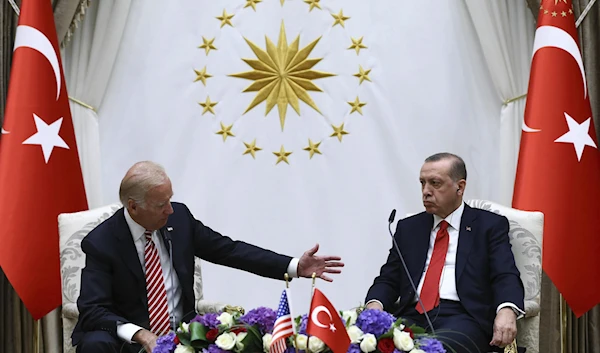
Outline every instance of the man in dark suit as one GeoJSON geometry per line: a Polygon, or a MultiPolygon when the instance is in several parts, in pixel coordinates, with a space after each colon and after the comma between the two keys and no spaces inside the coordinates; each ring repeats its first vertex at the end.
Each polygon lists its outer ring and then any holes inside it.
{"type": "Polygon", "coordinates": [[[130,168],[121,183],[119,194],[124,207],[89,233],[82,241],[81,246],[86,255],[86,265],[81,274],[81,292],[78,299],[79,319],[72,335],[73,343],[81,353],[107,352],[137,352],[143,347],[149,353],[155,347],[157,336],[168,331],[175,324],[195,317],[194,306],[195,299],[193,289],[195,256],[208,261],[275,279],[283,279],[286,272],[293,277],[310,277],[313,272],[326,281],[332,281],[325,273],[340,273],[341,262],[338,256],[316,256],[318,244],[298,258],[293,258],[225,237],[196,220],[185,205],[169,201],[173,194],[171,183],[164,169],[153,162],[139,162],[130,168]]]}
{"type": "Polygon", "coordinates": [[[385,310],[431,330],[423,312],[427,312],[438,337],[449,347],[457,352],[489,352],[490,345],[502,347],[512,342],[516,335],[516,320],[524,314],[524,290],[511,248],[508,235],[509,225],[505,217],[483,210],[471,208],[463,202],[467,174],[464,161],[458,156],[447,153],[439,153],[427,158],[420,172],[420,181],[425,212],[400,220],[394,237],[406,262],[410,276],[420,295],[424,308],[419,303],[396,249],[392,247],[387,260],[368,292],[366,299],[368,308],[385,310]]]}

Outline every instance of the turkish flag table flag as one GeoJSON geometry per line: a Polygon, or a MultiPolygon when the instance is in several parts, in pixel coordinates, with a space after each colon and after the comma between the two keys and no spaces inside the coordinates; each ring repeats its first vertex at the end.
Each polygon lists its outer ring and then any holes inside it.
{"type": "Polygon", "coordinates": [[[349,347],[351,342],[344,324],[341,319],[339,313],[321,291],[315,288],[313,294],[306,330],[307,334],[314,336],[320,339],[335,353],[346,353],[349,347]]]}
{"type": "Polygon", "coordinates": [[[0,233],[0,266],[34,319],[40,318],[61,304],[60,260],[57,216],[61,213],[87,210],[87,204],[72,120],[68,100],[51,4],[50,0],[23,0],[16,35],[4,123],[0,140],[0,213],[2,217],[0,233]]]}

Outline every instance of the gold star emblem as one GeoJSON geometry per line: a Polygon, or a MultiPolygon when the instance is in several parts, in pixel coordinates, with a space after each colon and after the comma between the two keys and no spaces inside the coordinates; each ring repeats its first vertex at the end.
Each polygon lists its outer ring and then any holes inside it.
{"type": "Polygon", "coordinates": [[[194,81],[194,82],[201,81],[205,87],[206,85],[206,79],[207,79],[213,76],[209,74],[206,71],[206,65],[202,70],[198,70],[194,69],[195,72],[197,76],[194,81]]]}
{"type": "Polygon", "coordinates": [[[331,137],[337,137],[340,142],[342,142],[343,135],[345,135],[350,134],[344,130],[344,123],[341,124],[341,125],[337,127],[333,125],[331,125],[334,131],[330,136],[331,137]]]}
{"type": "Polygon", "coordinates": [[[246,147],[246,149],[243,155],[250,154],[255,160],[255,153],[261,150],[263,150],[257,146],[256,145],[256,139],[253,139],[255,140],[251,143],[248,143],[244,142],[244,144],[246,147]]]}
{"type": "Polygon", "coordinates": [[[276,165],[283,161],[284,162],[288,164],[289,164],[288,158],[287,157],[293,153],[291,152],[285,151],[283,144],[279,152],[272,152],[277,158],[276,165]]]}
{"type": "Polygon", "coordinates": [[[244,38],[258,59],[242,59],[255,70],[231,75],[228,76],[247,79],[255,81],[242,92],[259,92],[243,114],[246,113],[262,102],[266,100],[266,108],[265,117],[276,104],[278,109],[281,128],[284,129],[287,108],[289,104],[300,115],[299,99],[320,113],[319,109],[311,98],[307,91],[323,91],[311,81],[313,80],[333,76],[334,74],[310,69],[323,59],[319,58],[307,58],[321,37],[318,38],[303,48],[299,50],[299,35],[288,47],[283,20],[282,22],[277,47],[267,36],[266,41],[266,51],[260,48],[249,40],[244,38]]]}
{"type": "Polygon", "coordinates": [[[560,2],[562,1],[563,2],[566,4],[567,4],[567,1],[565,0],[555,0],[555,6],[560,2]]]}
{"type": "Polygon", "coordinates": [[[309,12],[313,10],[312,9],[316,8],[321,9],[320,4],[319,5],[320,0],[304,0],[304,2],[310,6],[309,8],[309,12]]]}
{"type": "Polygon", "coordinates": [[[358,78],[359,78],[359,85],[363,83],[363,81],[368,80],[366,81],[372,82],[369,77],[368,75],[370,74],[371,70],[372,69],[364,70],[361,65],[359,65],[359,72],[353,75],[354,76],[358,78]]]}
{"type": "Polygon", "coordinates": [[[208,112],[209,112],[214,115],[215,113],[213,109],[218,103],[219,102],[211,102],[210,98],[208,95],[206,99],[205,103],[199,102],[199,105],[203,107],[203,110],[202,115],[203,115],[208,112]]]}
{"type": "Polygon", "coordinates": [[[362,115],[362,107],[366,105],[366,103],[362,102],[360,102],[358,96],[357,96],[354,102],[347,102],[352,108],[350,114],[354,113],[352,112],[357,112],[362,115]]]}
{"type": "Polygon", "coordinates": [[[224,8],[222,16],[217,17],[215,18],[221,21],[221,28],[225,26],[226,25],[233,27],[231,20],[234,16],[234,14],[227,14],[226,10],[224,8]]]}
{"type": "Polygon", "coordinates": [[[309,144],[310,145],[303,149],[304,150],[309,152],[309,157],[311,160],[315,153],[320,154],[322,154],[319,149],[320,143],[322,142],[315,143],[310,140],[312,139],[310,139],[308,140],[309,144]]]}
{"type": "Polygon", "coordinates": [[[363,44],[362,43],[363,37],[361,37],[358,39],[351,38],[352,42],[352,45],[346,49],[355,49],[355,50],[358,56],[359,55],[360,49],[364,49],[369,48],[363,44]]]}
{"type": "Polygon", "coordinates": [[[246,4],[245,4],[244,8],[251,7],[252,7],[253,10],[256,11],[256,4],[257,4],[263,1],[261,0],[246,0],[246,4]]]}
{"type": "Polygon", "coordinates": [[[548,10],[544,10],[544,14],[548,14],[550,12],[548,10]]]}
{"type": "Polygon", "coordinates": [[[213,50],[217,50],[213,43],[214,43],[215,38],[209,40],[207,39],[203,36],[202,38],[204,43],[197,48],[205,49],[206,55],[208,55],[211,49],[213,50]]]}
{"type": "Polygon", "coordinates": [[[331,15],[335,20],[333,25],[331,26],[333,27],[338,24],[345,28],[345,21],[351,18],[343,15],[343,10],[341,9],[339,13],[337,15],[332,13],[331,15]]]}
{"type": "Polygon", "coordinates": [[[567,15],[568,14],[564,11],[561,12],[562,17],[566,17],[567,15]]]}
{"type": "Polygon", "coordinates": [[[222,135],[224,143],[226,141],[227,137],[232,136],[230,137],[235,137],[235,136],[231,131],[233,124],[232,124],[228,126],[224,125],[223,122],[220,122],[221,130],[215,133],[221,135],[222,135]]]}
{"type": "Polygon", "coordinates": [[[552,17],[556,17],[557,16],[557,12],[552,11],[554,12],[551,13],[552,17]]]}
{"type": "Polygon", "coordinates": [[[573,14],[573,10],[571,9],[569,9],[568,12],[569,14],[573,14]]]}

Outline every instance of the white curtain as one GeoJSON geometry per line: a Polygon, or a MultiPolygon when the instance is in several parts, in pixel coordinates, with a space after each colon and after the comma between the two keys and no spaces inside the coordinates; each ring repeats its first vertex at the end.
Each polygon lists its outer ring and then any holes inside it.
{"type": "Polygon", "coordinates": [[[103,205],[98,117],[97,112],[102,103],[119,49],[124,30],[130,11],[131,0],[104,0],[100,1],[92,1],[80,29],[76,31],[63,56],[68,93],[73,99],[70,104],[89,208],[95,208],[103,205]],[[88,107],[74,101],[79,101],[90,106],[88,107]]]}
{"type": "MultiPolygon", "coordinates": [[[[484,56],[500,101],[504,102],[519,97],[527,92],[529,77],[530,62],[535,26],[535,21],[525,1],[517,0],[497,1],[465,0],[467,6],[482,48],[484,56]]],[[[499,178],[499,192],[495,201],[508,206],[512,205],[512,196],[520,143],[521,130],[526,99],[521,98],[502,105],[500,113],[500,160],[501,166],[499,178]]]]}

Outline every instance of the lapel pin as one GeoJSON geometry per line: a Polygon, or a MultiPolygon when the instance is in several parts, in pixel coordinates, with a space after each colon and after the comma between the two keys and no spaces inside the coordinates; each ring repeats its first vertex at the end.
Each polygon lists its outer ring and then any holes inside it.
{"type": "Polygon", "coordinates": [[[466,226],[466,230],[470,232],[471,231],[471,227],[470,226],[466,226]]]}
{"type": "Polygon", "coordinates": [[[173,227],[167,227],[167,231],[171,232],[173,229],[173,227]]]}

